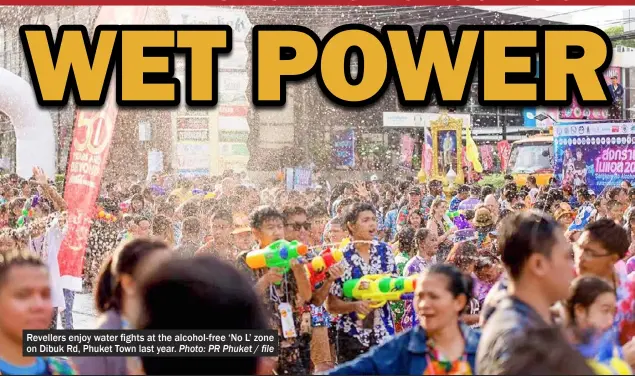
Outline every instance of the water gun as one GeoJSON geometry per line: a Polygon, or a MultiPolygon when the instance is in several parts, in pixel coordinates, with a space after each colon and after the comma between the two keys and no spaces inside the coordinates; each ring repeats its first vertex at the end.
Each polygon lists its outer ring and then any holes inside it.
{"type": "MultiPolygon", "coordinates": [[[[357,279],[353,279],[345,282],[343,286],[343,293],[345,297],[360,300],[366,300],[371,301],[371,308],[377,308],[381,307],[389,301],[407,300],[413,298],[416,282],[416,276],[406,277],[392,277],[388,274],[379,274],[375,275],[367,275],[357,279]]],[[[358,318],[362,320],[366,317],[358,314],[358,318]]]]}
{"type": "Polygon", "coordinates": [[[33,197],[26,200],[23,207],[21,214],[16,223],[17,227],[19,228],[23,227],[26,223],[29,217],[33,216],[32,206],[33,207],[37,205],[39,201],[39,197],[37,196],[33,196],[33,197]]]}
{"type": "Polygon", "coordinates": [[[308,278],[313,289],[315,289],[315,286],[323,281],[327,278],[327,272],[328,268],[342,260],[343,255],[340,249],[336,249],[332,250],[329,248],[320,253],[320,255],[312,259],[311,262],[305,265],[308,278]]]}
{"type": "Polygon", "coordinates": [[[472,228],[462,212],[459,210],[455,210],[457,211],[449,211],[445,213],[448,217],[457,228],[458,230],[462,230],[472,228]]]}
{"type": "Polygon", "coordinates": [[[245,260],[248,266],[252,269],[260,269],[265,267],[272,268],[282,268],[286,274],[290,269],[291,265],[290,264],[291,260],[299,258],[306,255],[308,249],[306,245],[295,241],[277,240],[269,245],[265,248],[258,250],[250,251],[246,256],[245,260]]]}

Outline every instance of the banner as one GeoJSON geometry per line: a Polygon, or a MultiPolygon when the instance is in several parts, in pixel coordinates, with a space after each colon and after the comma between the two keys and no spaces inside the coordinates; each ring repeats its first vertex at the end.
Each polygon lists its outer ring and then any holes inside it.
{"type": "Polygon", "coordinates": [[[619,185],[622,180],[635,181],[635,123],[596,123],[596,124],[564,125],[554,127],[554,166],[555,174],[561,183],[575,187],[584,183],[599,196],[606,187],[619,185]]]}
{"type": "Polygon", "coordinates": [[[414,148],[414,139],[409,135],[402,135],[401,140],[400,166],[406,168],[410,169],[412,166],[412,160],[414,148]]]}
{"type": "MultiPolygon", "coordinates": [[[[571,107],[561,107],[560,109],[559,118],[569,120],[607,120],[609,117],[608,107],[581,107],[577,102],[577,98],[573,94],[571,107]]],[[[620,85],[622,82],[621,68],[612,66],[605,71],[603,75],[607,85],[609,85],[611,81],[611,77],[616,76],[620,85]]]]}
{"type": "MultiPolygon", "coordinates": [[[[93,216],[96,214],[95,202],[99,195],[102,176],[107,163],[111,141],[118,111],[115,99],[115,81],[114,76],[110,82],[106,103],[98,110],[77,110],[69,156],[64,193],[64,198],[67,204],[67,221],[68,231],[62,242],[58,256],[61,280],[64,288],[75,291],[82,291],[82,278],[84,257],[93,216]]],[[[95,24],[143,24],[148,7],[101,7],[95,24]]]]}
{"type": "Polygon", "coordinates": [[[498,155],[500,160],[501,170],[504,174],[507,169],[507,165],[509,161],[511,151],[511,147],[508,141],[507,140],[503,140],[498,142],[497,147],[498,155]]]}
{"type": "Polygon", "coordinates": [[[351,167],[355,167],[355,133],[353,129],[350,129],[345,131],[334,133],[333,148],[333,161],[335,166],[338,167],[344,166],[351,167]]]}
{"type": "Polygon", "coordinates": [[[422,150],[422,164],[421,168],[429,177],[432,172],[433,161],[434,157],[433,158],[432,136],[430,132],[429,128],[425,128],[424,135],[425,135],[422,150]]]}
{"type": "Polygon", "coordinates": [[[492,145],[483,145],[479,147],[480,151],[481,159],[484,170],[492,171],[493,167],[493,151],[494,149],[492,145]]]}

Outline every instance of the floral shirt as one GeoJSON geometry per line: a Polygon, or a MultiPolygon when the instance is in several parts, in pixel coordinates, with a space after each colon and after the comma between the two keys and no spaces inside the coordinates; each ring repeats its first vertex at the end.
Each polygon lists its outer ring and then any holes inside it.
{"type": "Polygon", "coordinates": [[[384,228],[386,232],[387,238],[391,240],[396,234],[397,232],[397,219],[398,209],[395,209],[388,211],[385,216],[385,219],[383,223],[384,228]]]}
{"type": "Polygon", "coordinates": [[[473,290],[474,292],[474,296],[478,301],[481,306],[484,304],[485,299],[492,288],[497,281],[490,283],[480,280],[475,274],[471,274],[474,282],[474,286],[473,290]]]}
{"type": "MultiPolygon", "coordinates": [[[[427,261],[419,255],[416,255],[405,264],[403,272],[403,276],[407,277],[413,275],[421,273],[430,266],[436,263],[436,257],[432,256],[431,260],[427,261]]],[[[413,327],[418,323],[418,319],[414,311],[413,305],[411,301],[406,301],[404,304],[404,313],[402,317],[401,325],[403,330],[406,330],[413,327]]]]}
{"type": "Polygon", "coordinates": [[[459,197],[455,195],[450,201],[449,204],[449,211],[454,211],[459,210],[459,205],[462,201],[459,197]]]}
{"type": "Polygon", "coordinates": [[[473,375],[471,367],[467,359],[467,354],[463,354],[459,359],[451,361],[446,359],[435,346],[433,339],[428,339],[427,343],[428,349],[427,355],[428,363],[423,375],[473,375]]]}
{"type": "MultiPolygon", "coordinates": [[[[397,275],[397,269],[392,251],[386,243],[375,240],[371,243],[369,264],[365,262],[356,250],[353,242],[349,243],[343,251],[344,258],[341,262],[345,270],[343,276],[334,283],[331,288],[330,293],[334,296],[346,301],[353,301],[343,296],[343,286],[345,281],[361,278],[365,275],[388,274],[397,275]]],[[[372,335],[375,343],[381,343],[395,332],[392,315],[388,305],[384,305],[373,312],[374,316],[373,328],[369,329],[358,326],[358,318],[355,313],[343,314],[337,324],[337,329],[359,340],[362,345],[370,347],[372,335]]]]}

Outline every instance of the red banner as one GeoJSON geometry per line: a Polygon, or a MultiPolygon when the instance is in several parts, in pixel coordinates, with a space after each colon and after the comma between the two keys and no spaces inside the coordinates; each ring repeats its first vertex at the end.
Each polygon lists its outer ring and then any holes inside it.
{"type": "MultiPolygon", "coordinates": [[[[115,99],[115,81],[114,76],[111,81],[106,102],[100,110],[77,110],[72,142],[69,155],[65,186],[64,197],[68,205],[67,212],[68,231],[62,243],[58,256],[60,274],[64,288],[76,291],[82,291],[82,278],[84,258],[92,220],[95,214],[95,202],[99,195],[102,176],[106,166],[118,109],[115,99]]],[[[119,24],[140,23],[144,21],[147,7],[102,7],[95,25],[106,24],[119,24]]]]}
{"type": "Polygon", "coordinates": [[[481,163],[482,161],[483,169],[486,170],[491,171],[493,167],[493,156],[492,158],[493,150],[493,146],[491,145],[483,145],[478,149],[480,149],[481,163]]]}
{"type": "Polygon", "coordinates": [[[499,142],[498,141],[497,148],[501,166],[501,171],[504,173],[507,169],[507,165],[509,161],[511,151],[511,147],[508,141],[504,140],[499,142]]]}

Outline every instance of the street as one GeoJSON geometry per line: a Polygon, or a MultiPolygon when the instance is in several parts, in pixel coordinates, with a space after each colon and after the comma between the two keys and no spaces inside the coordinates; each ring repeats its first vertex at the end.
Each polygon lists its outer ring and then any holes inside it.
{"type": "MultiPolygon", "coordinates": [[[[74,329],[93,329],[95,326],[97,314],[94,307],[93,294],[92,293],[76,293],[73,308],[73,323],[74,329]]],[[[62,329],[61,320],[58,314],[58,329],[62,329]]]]}

